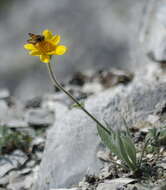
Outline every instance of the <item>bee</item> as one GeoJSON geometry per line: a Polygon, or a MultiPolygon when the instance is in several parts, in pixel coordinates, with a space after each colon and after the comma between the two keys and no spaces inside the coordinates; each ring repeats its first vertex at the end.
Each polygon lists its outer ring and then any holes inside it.
{"type": "Polygon", "coordinates": [[[31,38],[27,40],[27,42],[32,44],[35,45],[36,43],[44,41],[44,36],[42,35],[37,35],[32,33],[28,33],[28,34],[30,37],[31,38]]]}

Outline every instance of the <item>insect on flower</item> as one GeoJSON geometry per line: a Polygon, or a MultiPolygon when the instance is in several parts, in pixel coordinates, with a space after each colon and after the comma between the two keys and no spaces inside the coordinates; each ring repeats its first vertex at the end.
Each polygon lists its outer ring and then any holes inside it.
{"type": "Polygon", "coordinates": [[[33,44],[35,45],[36,43],[44,41],[44,36],[42,35],[36,35],[32,33],[28,33],[31,38],[27,40],[28,43],[33,44]]]}
{"type": "Polygon", "coordinates": [[[52,55],[62,55],[67,52],[67,47],[63,45],[59,45],[60,41],[60,35],[53,35],[51,31],[47,30],[44,30],[41,35],[37,35],[32,33],[28,33],[30,37],[31,38],[27,40],[28,43],[24,45],[24,48],[28,50],[29,50],[29,54],[33,56],[38,56],[40,57],[40,61],[44,63],[50,63],[50,62],[52,55]]]}

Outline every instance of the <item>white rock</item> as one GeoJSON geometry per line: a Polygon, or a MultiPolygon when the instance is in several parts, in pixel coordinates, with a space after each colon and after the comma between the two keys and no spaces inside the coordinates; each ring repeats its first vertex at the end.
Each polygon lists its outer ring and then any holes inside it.
{"type": "MultiPolygon", "coordinates": [[[[101,140],[97,134],[96,125],[81,109],[73,109],[66,112],[60,112],[61,116],[60,115],[48,132],[47,141],[39,174],[38,185],[38,189],[41,190],[49,189],[49,187],[54,186],[55,188],[64,187],[71,187],[71,185],[77,184],[83,177],[86,173],[93,174],[99,171],[102,165],[96,155],[101,148],[100,144],[101,140]]],[[[136,81],[126,87],[120,86],[111,89],[89,98],[85,102],[85,106],[89,112],[101,121],[103,120],[110,124],[111,128],[123,128],[124,124],[121,115],[126,115],[128,126],[132,126],[140,120],[146,120],[149,115],[150,114],[156,111],[154,107],[166,97],[166,84],[164,83],[153,82],[153,83],[147,81],[141,82],[141,79],[140,82],[136,81]]]]}
{"type": "Polygon", "coordinates": [[[49,190],[78,190],[78,188],[52,188],[49,190]]]}

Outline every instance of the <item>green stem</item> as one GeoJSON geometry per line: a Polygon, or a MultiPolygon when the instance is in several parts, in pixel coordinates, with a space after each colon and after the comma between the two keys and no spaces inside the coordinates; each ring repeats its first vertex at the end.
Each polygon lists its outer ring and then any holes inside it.
{"type": "Polygon", "coordinates": [[[61,90],[70,98],[86,113],[93,121],[95,121],[98,126],[99,126],[108,133],[110,134],[110,131],[101,124],[96,118],[83,107],[84,106],[80,104],[75,98],[76,97],[74,97],[67,91],[63,88],[61,84],[57,81],[53,71],[52,68],[51,63],[48,63],[47,65],[50,76],[51,79],[54,85],[60,90],[61,90]]]}

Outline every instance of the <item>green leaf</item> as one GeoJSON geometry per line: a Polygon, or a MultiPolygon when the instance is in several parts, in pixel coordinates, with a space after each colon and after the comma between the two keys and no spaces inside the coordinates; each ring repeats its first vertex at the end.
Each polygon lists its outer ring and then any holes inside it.
{"type": "Polygon", "coordinates": [[[84,107],[85,103],[83,101],[78,103],[80,103],[80,105],[79,105],[75,103],[71,105],[71,108],[78,108],[84,107]],[[81,107],[80,106],[81,104],[81,107]]]}
{"type": "Polygon", "coordinates": [[[122,137],[124,145],[126,149],[126,151],[130,160],[132,161],[134,165],[137,165],[136,150],[136,149],[133,142],[132,143],[132,139],[128,136],[124,136],[122,137]]]}
{"type": "Polygon", "coordinates": [[[119,152],[118,154],[117,149],[114,143],[113,142],[114,137],[113,133],[109,132],[111,133],[109,133],[101,127],[98,125],[97,127],[98,133],[100,137],[103,142],[111,151],[112,152],[117,155],[119,155],[119,152]]]}
{"type": "Polygon", "coordinates": [[[135,167],[130,160],[129,161],[128,155],[125,149],[125,147],[122,140],[119,129],[117,132],[117,136],[116,143],[118,148],[118,152],[119,152],[121,157],[120,157],[124,162],[125,160],[125,162],[130,169],[135,170],[135,167]]]}
{"type": "MultiPolygon", "coordinates": [[[[100,137],[103,142],[110,150],[113,153],[121,160],[125,162],[125,163],[128,167],[129,168],[134,171],[137,169],[136,149],[130,137],[129,136],[125,136],[121,131],[117,130],[118,131],[113,131],[112,129],[106,130],[100,126],[98,125],[97,127],[98,133],[100,137]]],[[[125,164],[124,166],[126,167],[125,164]]]]}

